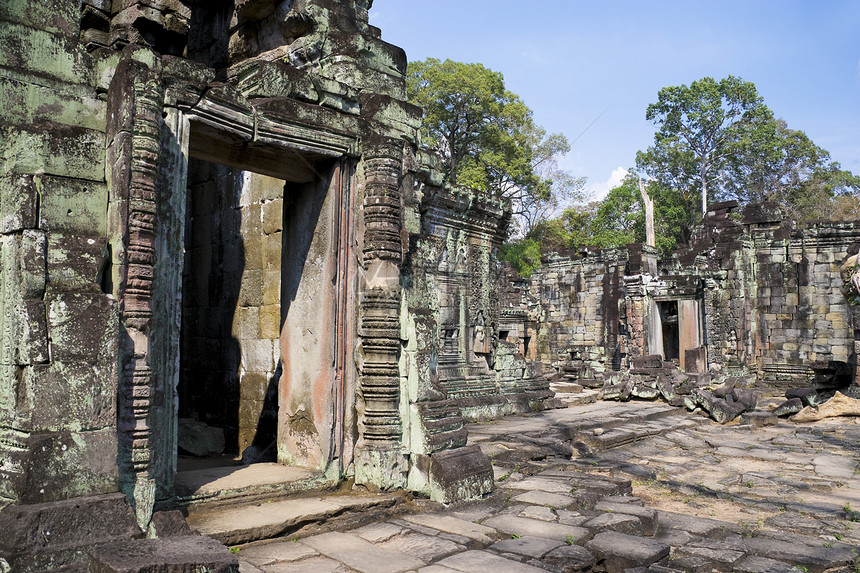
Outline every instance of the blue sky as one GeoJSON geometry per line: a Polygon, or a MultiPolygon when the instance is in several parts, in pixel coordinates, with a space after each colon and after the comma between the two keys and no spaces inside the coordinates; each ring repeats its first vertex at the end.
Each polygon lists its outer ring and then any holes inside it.
{"type": "Polygon", "coordinates": [[[804,131],[846,169],[860,175],[860,0],[723,0],[706,2],[698,0],[374,0],[370,15],[370,23],[381,28],[383,39],[405,49],[410,61],[430,57],[480,63],[504,75],[507,88],[518,94],[533,111],[537,122],[551,132],[564,132],[573,146],[561,165],[577,176],[587,176],[591,191],[598,197],[635,162],[635,152],[652,144],[655,127],[645,119],[645,110],[663,86],[688,84],[707,75],[719,79],[731,74],[755,83],[766,104],[792,128],[804,131]]]}

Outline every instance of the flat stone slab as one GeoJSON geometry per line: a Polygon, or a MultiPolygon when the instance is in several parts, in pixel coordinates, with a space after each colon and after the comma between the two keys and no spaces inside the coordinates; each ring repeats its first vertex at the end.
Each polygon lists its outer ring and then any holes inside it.
{"type": "Polygon", "coordinates": [[[853,478],[856,464],[853,460],[841,456],[829,455],[820,455],[811,460],[815,467],[816,474],[827,477],[842,478],[853,478]]]}
{"type": "Polygon", "coordinates": [[[506,481],[502,483],[501,488],[511,489],[533,491],[537,491],[560,494],[566,494],[570,492],[572,488],[571,482],[563,477],[529,477],[518,481],[506,481]]]}
{"type": "MultiPolygon", "coordinates": [[[[545,570],[505,558],[491,552],[483,550],[472,550],[443,559],[436,564],[464,573],[546,573],[545,570]]],[[[420,573],[425,573],[423,569],[420,573]]]]}
{"type": "Polygon", "coordinates": [[[187,519],[189,526],[204,535],[208,535],[228,545],[236,545],[251,541],[275,537],[303,523],[318,522],[349,511],[365,511],[372,508],[381,508],[393,506],[397,498],[383,495],[354,495],[350,496],[332,496],[324,498],[304,498],[285,500],[262,504],[231,507],[199,513],[191,513],[187,519]]]}
{"type": "Polygon", "coordinates": [[[396,536],[378,546],[415,556],[426,563],[430,563],[442,558],[466,550],[465,546],[438,536],[431,536],[418,533],[411,533],[406,535],[396,536]]]}
{"type": "Polygon", "coordinates": [[[656,511],[642,506],[630,503],[620,503],[604,500],[595,505],[595,510],[598,511],[634,516],[640,520],[643,535],[652,536],[656,533],[658,526],[658,515],[656,511]]]}
{"type": "Polygon", "coordinates": [[[554,523],[508,515],[500,515],[484,521],[484,523],[510,535],[529,536],[539,537],[566,542],[579,542],[590,537],[590,532],[582,527],[554,523]]]}
{"type": "MultiPolygon", "coordinates": [[[[325,557],[319,556],[296,562],[277,563],[266,567],[264,572],[257,570],[263,573],[342,573],[344,570],[344,565],[338,561],[325,557]]],[[[255,570],[250,573],[256,573],[255,570]]]]}
{"type": "Polygon", "coordinates": [[[89,550],[90,563],[88,571],[92,573],[137,573],[141,571],[157,571],[161,573],[188,573],[192,571],[208,571],[212,573],[238,573],[238,558],[223,545],[210,537],[189,535],[152,539],[140,539],[95,546],[89,550]]]}
{"type": "Polygon", "coordinates": [[[513,501],[530,504],[558,508],[566,508],[577,500],[573,496],[563,493],[552,493],[538,490],[526,492],[513,497],[513,501]]]}
{"type": "Polygon", "coordinates": [[[258,567],[269,565],[278,562],[293,562],[319,555],[316,551],[311,548],[295,542],[282,540],[278,542],[259,544],[241,548],[237,553],[239,557],[258,567]]]}
{"type": "Polygon", "coordinates": [[[467,537],[488,545],[493,542],[497,534],[495,530],[490,527],[462,520],[454,517],[436,514],[429,514],[425,513],[403,517],[404,521],[433,529],[467,537]]]}
{"type": "Polygon", "coordinates": [[[585,548],[595,555],[600,560],[604,560],[607,571],[622,571],[627,568],[655,563],[669,556],[670,546],[655,540],[634,536],[612,531],[598,533],[592,540],[585,543],[585,548]]]}
{"type": "Polygon", "coordinates": [[[500,553],[511,553],[537,559],[539,559],[548,553],[564,544],[560,541],[527,535],[512,539],[507,539],[499,541],[492,545],[490,549],[494,550],[500,553]]]}
{"type": "Polygon", "coordinates": [[[199,495],[212,494],[222,491],[236,490],[256,486],[277,484],[311,479],[319,474],[306,469],[274,463],[258,463],[245,466],[238,465],[234,466],[208,468],[178,472],[175,481],[175,488],[183,495],[199,495]]]}
{"type": "Polygon", "coordinates": [[[300,540],[300,542],[314,549],[325,556],[338,561],[362,573],[399,573],[417,569],[424,566],[424,562],[416,557],[378,545],[372,544],[365,540],[353,535],[337,532],[330,532],[300,540]]]}

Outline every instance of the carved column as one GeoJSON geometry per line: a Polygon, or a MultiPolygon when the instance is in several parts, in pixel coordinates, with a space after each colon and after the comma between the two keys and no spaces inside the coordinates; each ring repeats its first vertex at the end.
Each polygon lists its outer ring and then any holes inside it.
{"type": "Polygon", "coordinates": [[[364,276],[359,311],[360,358],[359,363],[359,436],[355,453],[355,478],[357,483],[373,484],[381,488],[405,487],[408,467],[403,450],[400,411],[400,375],[398,362],[400,347],[400,265],[402,261],[402,245],[401,240],[402,218],[400,180],[402,157],[402,144],[395,140],[384,140],[368,145],[364,150],[363,248],[364,276]]]}
{"type": "Polygon", "coordinates": [[[107,152],[110,178],[109,235],[111,239],[114,293],[120,305],[121,334],[120,355],[120,379],[118,403],[119,465],[121,488],[134,505],[139,525],[145,530],[149,523],[155,498],[155,481],[152,474],[153,445],[152,424],[153,379],[149,353],[155,271],[157,220],[156,185],[162,124],[163,90],[159,74],[139,62],[125,58],[118,66],[109,91],[109,117],[116,119],[110,123],[107,152]]]}

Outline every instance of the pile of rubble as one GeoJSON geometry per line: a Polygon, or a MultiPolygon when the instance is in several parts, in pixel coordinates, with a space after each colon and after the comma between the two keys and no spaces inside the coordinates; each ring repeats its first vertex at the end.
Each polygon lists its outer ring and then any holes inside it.
{"type": "Polygon", "coordinates": [[[709,374],[686,373],[679,371],[673,362],[663,360],[660,355],[647,355],[633,358],[629,371],[613,372],[604,375],[602,388],[598,395],[598,399],[626,401],[632,398],[646,400],[662,399],[672,406],[685,407],[691,411],[704,411],[715,421],[725,424],[741,417],[741,422],[759,425],[775,424],[778,418],[792,416],[793,421],[801,422],[812,421],[826,417],[844,415],[860,415],[860,400],[830,391],[823,394],[813,388],[792,388],[785,391],[785,400],[778,402],[770,402],[762,409],[757,409],[762,393],[752,388],[755,378],[722,376],[716,379],[709,374]],[[823,411],[822,404],[828,405],[823,411]]]}

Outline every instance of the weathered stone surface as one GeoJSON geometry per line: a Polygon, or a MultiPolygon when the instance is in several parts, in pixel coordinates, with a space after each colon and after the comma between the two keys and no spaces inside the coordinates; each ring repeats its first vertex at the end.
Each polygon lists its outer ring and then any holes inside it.
{"type": "Polygon", "coordinates": [[[604,513],[581,524],[585,527],[594,531],[615,531],[632,535],[639,535],[643,534],[642,525],[638,517],[630,515],[610,513],[604,513]]]}
{"type": "MultiPolygon", "coordinates": [[[[603,500],[593,507],[597,511],[612,512],[616,514],[623,514],[637,517],[639,520],[642,534],[648,536],[652,536],[657,532],[658,524],[658,517],[656,511],[633,503],[619,503],[611,501],[603,500]]],[[[619,531],[626,532],[620,529],[615,529],[619,531]]]]}
{"type": "Polygon", "coordinates": [[[819,405],[818,394],[817,390],[810,388],[792,388],[785,391],[785,397],[790,400],[797,398],[801,400],[804,406],[810,406],[814,407],[819,405]]]}
{"type": "Polygon", "coordinates": [[[465,573],[497,573],[501,571],[507,571],[513,573],[537,573],[544,570],[533,566],[506,559],[488,551],[473,550],[446,558],[436,564],[442,566],[465,573]]]}
{"type": "Polygon", "coordinates": [[[488,457],[480,449],[477,445],[473,445],[431,454],[430,459],[429,477],[431,500],[443,502],[450,502],[456,500],[473,499],[490,492],[493,487],[493,477],[492,466],[488,457]]]}
{"type": "Polygon", "coordinates": [[[509,535],[528,536],[538,537],[565,542],[569,540],[574,541],[580,544],[585,540],[591,537],[590,531],[582,527],[578,527],[507,515],[499,515],[484,521],[485,524],[509,535]]]}
{"type": "Polygon", "coordinates": [[[575,545],[566,544],[555,549],[542,558],[542,562],[564,573],[573,573],[583,571],[591,571],[596,562],[594,556],[588,551],[582,547],[575,545]]]}
{"type": "Polygon", "coordinates": [[[808,405],[790,419],[795,422],[810,422],[819,420],[830,417],[845,416],[855,416],[860,415],[860,400],[848,397],[837,391],[832,398],[815,408],[808,405]]]}
{"type": "Polygon", "coordinates": [[[779,405],[773,410],[773,414],[779,417],[788,416],[799,412],[804,408],[800,398],[792,398],[779,405]]]}
{"type": "Polygon", "coordinates": [[[446,532],[466,537],[487,545],[491,543],[497,534],[496,530],[490,527],[480,524],[471,523],[454,517],[444,515],[424,514],[418,514],[404,517],[404,521],[446,532]]]}
{"type": "Polygon", "coordinates": [[[394,550],[371,544],[363,539],[347,534],[332,532],[304,539],[300,542],[311,547],[322,554],[343,563],[352,568],[365,573],[395,573],[409,571],[423,566],[424,562],[419,559],[394,550]]]}
{"type": "Polygon", "coordinates": [[[208,536],[171,536],[159,539],[144,539],[100,545],[89,550],[90,562],[88,570],[94,573],[138,573],[144,571],[163,571],[167,573],[190,573],[204,569],[213,573],[238,573],[239,568],[238,559],[224,546],[208,536]]]}
{"type": "Polygon", "coordinates": [[[85,556],[85,550],[95,544],[114,541],[123,542],[142,536],[127,498],[121,494],[110,494],[40,504],[7,506],[0,511],[0,529],[4,533],[0,538],[0,556],[6,559],[13,571],[38,571],[52,568],[65,563],[81,563],[85,556]]]}
{"type": "Polygon", "coordinates": [[[178,423],[178,431],[177,442],[180,449],[189,454],[196,456],[220,455],[224,450],[224,433],[223,428],[214,427],[190,418],[179,418],[178,423]]]}
{"type": "Polygon", "coordinates": [[[669,555],[670,547],[657,541],[616,532],[601,532],[585,544],[585,548],[596,556],[598,563],[603,562],[607,571],[620,571],[640,565],[648,565],[666,559],[669,555]]]}
{"type": "Polygon", "coordinates": [[[745,412],[741,414],[740,420],[742,424],[749,424],[753,426],[762,426],[775,425],[778,421],[778,417],[776,413],[763,411],[754,411],[752,412],[745,412]]]}
{"type": "Polygon", "coordinates": [[[526,535],[515,538],[502,540],[497,542],[489,548],[501,553],[511,553],[535,559],[540,559],[549,552],[563,545],[561,541],[526,535]]]}

